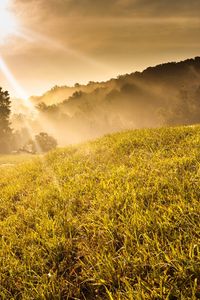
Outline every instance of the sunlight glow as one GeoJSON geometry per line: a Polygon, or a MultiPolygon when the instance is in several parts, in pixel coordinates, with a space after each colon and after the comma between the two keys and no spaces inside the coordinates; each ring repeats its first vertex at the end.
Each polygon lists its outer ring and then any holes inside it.
{"type": "MultiPolygon", "coordinates": [[[[0,55],[0,71],[2,72],[14,89],[16,93],[20,98],[20,101],[22,101],[24,106],[28,109],[28,114],[29,112],[30,116],[34,118],[37,115],[38,111],[28,98],[27,94],[19,84],[15,78],[13,74],[12,74],[3,58],[0,55]]],[[[34,136],[35,134],[28,121],[24,120],[24,125],[27,130],[30,137],[30,138],[34,140],[34,136]]],[[[35,142],[35,145],[38,152],[42,151],[41,150],[39,145],[35,142]]]]}
{"type": "Polygon", "coordinates": [[[0,43],[4,43],[6,38],[11,35],[15,35],[18,29],[18,26],[17,21],[15,17],[9,9],[10,1],[11,0],[0,0],[0,43]]]}
{"type": "MultiPolygon", "coordinates": [[[[18,22],[17,18],[14,12],[11,8],[15,9],[14,2],[13,0],[0,0],[0,47],[3,43],[6,47],[9,42],[15,41],[13,42],[16,43],[16,39],[12,39],[9,37],[15,37],[28,42],[29,43],[37,44],[40,43],[42,47],[46,47],[50,49],[54,49],[67,54],[71,57],[75,58],[81,61],[90,66],[104,71],[105,74],[113,72],[113,68],[110,68],[108,65],[98,61],[95,59],[86,55],[78,50],[72,48],[68,45],[63,45],[61,42],[50,37],[36,32],[22,26],[21,22],[18,22]]],[[[4,74],[13,87],[17,94],[17,96],[23,99],[28,99],[28,96],[18,83],[17,81],[5,63],[4,59],[0,55],[0,69],[4,74]]],[[[30,106],[27,101],[26,105],[30,106]]]]}
{"type": "Polygon", "coordinates": [[[12,86],[16,92],[18,97],[22,98],[24,100],[28,98],[28,97],[26,93],[20,86],[11,72],[5,62],[1,56],[0,59],[0,69],[9,82],[12,86]]]}
{"type": "Polygon", "coordinates": [[[4,75],[8,81],[12,86],[16,93],[16,96],[21,97],[19,98],[23,101],[23,105],[27,107],[31,113],[35,113],[36,111],[36,110],[33,104],[29,101],[28,96],[24,90],[17,81],[16,79],[8,67],[6,63],[2,57],[0,55],[0,70],[4,75]]]}

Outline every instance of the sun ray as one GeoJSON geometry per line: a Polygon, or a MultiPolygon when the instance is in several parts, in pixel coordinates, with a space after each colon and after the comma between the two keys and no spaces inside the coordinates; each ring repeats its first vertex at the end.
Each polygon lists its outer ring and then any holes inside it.
{"type": "MultiPolygon", "coordinates": [[[[0,70],[4,75],[12,86],[16,93],[20,98],[20,99],[23,103],[23,104],[27,109],[29,114],[33,116],[37,113],[37,110],[28,98],[27,94],[17,81],[12,73],[8,67],[6,63],[2,57],[0,55],[0,70]]],[[[34,132],[29,123],[24,118],[24,125],[28,132],[30,139],[34,140],[34,132]]],[[[37,143],[35,143],[36,150],[40,152],[41,149],[37,143]]]]}
{"type": "Polygon", "coordinates": [[[0,55],[0,69],[4,75],[10,83],[14,89],[17,94],[17,96],[23,99],[27,99],[28,97],[26,93],[20,86],[15,78],[9,69],[3,58],[0,55]]]}
{"type": "MultiPolygon", "coordinates": [[[[15,17],[9,10],[10,0],[0,0],[0,44],[4,43],[8,36],[17,36],[31,42],[42,41],[52,47],[53,46],[59,49],[63,49],[59,44],[55,43],[50,39],[35,33],[30,34],[30,32],[24,33],[22,29],[19,25],[15,17]]],[[[5,60],[0,53],[0,70],[3,74],[12,87],[15,92],[16,96],[17,96],[21,99],[17,101],[22,101],[23,105],[27,108],[28,118],[23,118],[23,125],[26,129],[31,140],[34,142],[37,153],[42,153],[40,146],[35,139],[36,131],[32,128],[29,118],[31,122],[31,116],[37,117],[39,113],[37,109],[29,99],[28,95],[21,85],[19,83],[10,69],[7,64],[5,60]]],[[[60,192],[60,184],[55,173],[53,169],[46,164],[45,159],[42,159],[42,162],[47,171],[51,176],[53,180],[54,185],[60,192]]],[[[46,124],[42,124],[38,118],[36,118],[42,130],[45,130],[46,124]]],[[[49,123],[48,125],[50,128],[51,126],[49,123]]],[[[53,127],[50,129],[53,130],[53,127]]]]}
{"type": "Polygon", "coordinates": [[[18,96],[23,102],[23,104],[33,112],[35,109],[34,105],[31,102],[28,98],[28,96],[26,92],[20,85],[10,70],[2,56],[0,56],[0,70],[4,75],[15,91],[17,97],[18,96]]]}
{"type": "Polygon", "coordinates": [[[111,68],[106,64],[95,59],[85,54],[78,50],[74,49],[68,45],[64,45],[58,41],[51,38],[40,33],[37,33],[29,29],[21,28],[17,33],[16,31],[16,35],[22,38],[23,38],[29,42],[35,43],[36,42],[40,42],[43,46],[44,47],[48,47],[51,49],[59,50],[60,52],[64,52],[68,54],[68,55],[86,63],[89,65],[107,72],[113,72],[113,67],[111,68]]]}
{"type": "MultiPolygon", "coordinates": [[[[19,21],[11,10],[10,11],[11,1],[9,0],[0,0],[0,44],[5,44],[8,37],[13,36],[25,40],[30,43],[37,43],[37,45],[39,41],[42,47],[47,47],[50,49],[54,49],[67,54],[71,57],[73,57],[87,64],[88,65],[108,73],[113,72],[113,67],[111,68],[106,64],[95,59],[87,55],[76,49],[74,49],[68,45],[64,45],[59,41],[54,39],[49,36],[34,31],[23,27],[19,22],[19,21]]],[[[16,89],[19,90],[19,88],[16,89]]]]}

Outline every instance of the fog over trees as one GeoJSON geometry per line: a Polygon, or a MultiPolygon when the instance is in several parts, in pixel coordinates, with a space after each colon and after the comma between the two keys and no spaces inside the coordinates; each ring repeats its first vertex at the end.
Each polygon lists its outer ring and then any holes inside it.
{"type": "Polygon", "coordinates": [[[30,99],[37,109],[37,113],[34,118],[27,114],[24,108],[20,110],[20,105],[16,110],[13,100],[12,111],[8,93],[1,89],[0,112],[0,117],[1,121],[0,125],[1,151],[9,151],[10,139],[12,137],[13,148],[18,149],[22,147],[31,140],[30,133],[27,129],[27,123],[34,137],[42,132],[57,140],[59,145],[63,146],[71,143],[75,143],[94,138],[104,134],[127,129],[165,126],[188,125],[200,123],[200,57],[176,63],[174,62],[147,68],[142,72],[137,72],[130,74],[121,75],[106,82],[89,82],[88,85],[81,85],[77,83],[74,87],[55,87],[40,97],[31,97],[30,99]]]}

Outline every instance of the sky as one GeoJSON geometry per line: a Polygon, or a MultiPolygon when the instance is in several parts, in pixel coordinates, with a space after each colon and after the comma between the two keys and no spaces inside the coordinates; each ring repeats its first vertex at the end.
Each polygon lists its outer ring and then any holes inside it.
{"type": "Polygon", "coordinates": [[[172,61],[178,61],[200,55],[200,0],[85,0],[0,0],[0,23],[0,86],[9,91],[12,96],[39,95],[56,85],[72,85],[77,82],[84,83],[91,81],[104,81],[122,74],[134,72],[161,63],[172,61]]]}

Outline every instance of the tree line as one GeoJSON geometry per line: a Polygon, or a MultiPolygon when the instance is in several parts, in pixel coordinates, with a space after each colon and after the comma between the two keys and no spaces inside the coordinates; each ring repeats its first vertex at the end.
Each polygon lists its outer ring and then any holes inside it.
{"type": "Polygon", "coordinates": [[[22,152],[32,153],[32,154],[40,152],[46,152],[56,147],[58,142],[51,136],[50,136],[45,132],[41,132],[34,136],[34,138],[29,137],[27,141],[23,146],[19,148],[21,136],[18,132],[13,130],[11,124],[10,120],[11,110],[11,102],[9,92],[4,90],[0,86],[0,153],[2,154],[22,152]]]}

